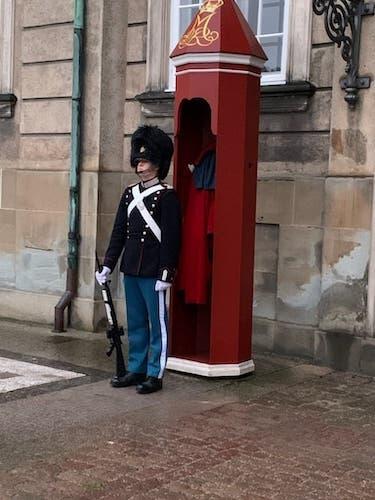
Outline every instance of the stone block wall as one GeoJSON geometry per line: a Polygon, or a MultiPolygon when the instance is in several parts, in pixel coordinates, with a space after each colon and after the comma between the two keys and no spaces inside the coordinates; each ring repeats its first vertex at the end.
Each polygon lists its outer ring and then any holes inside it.
{"type": "MultiPolygon", "coordinates": [[[[65,289],[67,261],[67,245],[71,135],[73,28],[74,0],[17,0],[15,12],[15,53],[14,92],[18,99],[14,119],[0,120],[0,133],[2,140],[0,151],[0,218],[2,225],[0,237],[0,316],[53,324],[54,307],[65,289]]],[[[127,2],[113,2],[109,0],[90,0],[86,5],[83,127],[80,202],[79,287],[73,310],[73,326],[93,330],[103,314],[101,302],[94,282],[95,262],[95,249],[103,247],[102,238],[108,234],[108,223],[103,225],[106,215],[111,214],[118,201],[124,171],[123,156],[125,81],[127,50],[127,2]]]]}
{"type": "MultiPolygon", "coordinates": [[[[271,244],[277,255],[277,271],[272,284],[276,304],[274,316],[254,307],[254,344],[261,349],[291,355],[305,356],[318,363],[331,365],[335,368],[371,372],[368,355],[372,348],[374,299],[371,256],[373,215],[373,147],[374,125],[369,124],[371,104],[374,94],[374,88],[360,93],[360,101],[355,111],[349,110],[338,80],[344,73],[344,65],[339,50],[332,45],[326,36],[322,18],[314,16],[313,21],[310,81],[317,87],[306,112],[285,115],[262,115],[258,194],[257,223],[263,227],[265,223],[278,228],[278,241],[271,244]]],[[[370,53],[368,48],[373,36],[368,18],[364,24],[361,69],[362,73],[369,70],[370,53]]],[[[263,253],[266,242],[262,238],[263,231],[258,227],[256,251],[263,253]]],[[[262,297],[263,291],[256,279],[255,286],[255,297],[262,297]]]]}
{"type": "MultiPolygon", "coordinates": [[[[309,97],[306,109],[283,113],[269,111],[261,116],[260,130],[259,173],[257,200],[257,226],[256,255],[262,255],[269,242],[264,240],[265,228],[273,228],[272,254],[276,263],[270,286],[273,294],[273,309],[259,308],[259,299],[264,294],[256,280],[255,285],[254,326],[254,346],[258,349],[313,358],[314,354],[315,331],[319,328],[322,279],[322,252],[323,246],[326,188],[326,177],[329,165],[329,155],[334,48],[327,38],[319,18],[313,18],[310,81],[316,88],[314,95],[309,97]]],[[[257,276],[257,258],[255,266],[257,276]]]]}
{"type": "MultiPolygon", "coordinates": [[[[114,2],[110,0],[90,0],[87,4],[86,50],[83,124],[84,128],[81,182],[81,235],[79,271],[79,297],[74,302],[74,326],[95,331],[103,323],[104,313],[101,295],[94,277],[96,265],[95,250],[101,259],[104,254],[125,180],[124,149],[124,107],[127,82],[127,42],[128,20],[128,2],[114,2]]],[[[111,278],[115,301],[118,297],[117,290],[117,273],[111,278]]],[[[119,301],[119,317],[123,321],[123,304],[119,301]]]]}
{"type": "MultiPolygon", "coordinates": [[[[375,319],[375,301],[373,217],[374,123],[372,117],[375,87],[360,92],[360,100],[355,112],[348,109],[338,82],[345,69],[339,51],[329,40],[325,32],[323,18],[313,15],[310,82],[316,89],[301,107],[292,97],[285,111],[274,98],[263,108],[260,125],[259,168],[255,270],[254,344],[259,349],[301,356],[341,368],[375,371],[371,362],[375,319]]],[[[54,305],[65,287],[71,114],[73,0],[16,0],[14,92],[18,98],[14,118],[0,121],[0,299],[0,316],[52,323],[54,305]]],[[[116,2],[112,0],[89,0],[86,19],[84,135],[82,149],[79,296],[74,302],[74,325],[94,330],[103,318],[102,304],[94,283],[94,249],[104,256],[121,193],[125,186],[137,179],[129,164],[131,134],[140,123],[158,124],[168,133],[173,133],[173,95],[162,96],[154,86],[158,79],[146,58],[153,51],[147,48],[150,6],[147,0],[116,2]]],[[[372,50],[374,40],[373,17],[369,15],[363,22],[360,74],[375,74],[372,50]]],[[[113,282],[120,320],[124,321],[121,279],[115,272],[113,282]]],[[[169,29],[164,9],[159,16],[169,29]]]]}
{"type": "MultiPolygon", "coordinates": [[[[127,31],[126,62],[126,83],[123,89],[124,94],[121,105],[122,113],[122,120],[118,128],[118,144],[121,144],[121,161],[111,165],[104,164],[99,178],[99,192],[100,214],[98,220],[98,248],[100,255],[104,256],[109,240],[115,216],[122,193],[126,186],[139,180],[130,164],[130,137],[134,130],[144,121],[142,116],[140,103],[134,97],[144,90],[146,82],[146,46],[147,16],[147,0],[129,0],[128,5],[127,31]]],[[[118,268],[113,275],[113,287],[120,321],[125,322],[125,315],[123,297],[123,284],[118,268]]]]}
{"type": "Polygon", "coordinates": [[[18,99],[14,119],[0,120],[1,145],[0,152],[1,196],[0,201],[1,232],[0,255],[0,315],[44,322],[53,319],[53,303],[65,288],[66,271],[67,217],[70,148],[73,26],[73,1],[24,0],[15,2],[15,51],[14,92],[18,99]]]}
{"type": "MultiPolygon", "coordinates": [[[[341,369],[374,373],[375,363],[369,363],[369,354],[372,350],[374,316],[373,249],[373,149],[374,125],[369,122],[375,87],[361,92],[356,110],[349,110],[338,81],[344,74],[344,64],[339,50],[330,43],[324,31],[323,19],[314,15],[312,36],[311,81],[317,88],[306,112],[284,116],[270,114],[261,118],[261,135],[257,218],[258,226],[266,224],[278,229],[278,243],[272,242],[272,251],[277,253],[277,273],[270,289],[275,290],[275,312],[261,310],[255,301],[254,342],[259,349],[306,357],[318,363],[341,369]]],[[[364,20],[360,73],[364,74],[374,69],[369,49],[373,34],[369,17],[364,20]]],[[[261,239],[262,230],[257,230],[257,252],[263,252],[266,242],[261,239]]],[[[262,297],[263,291],[255,281],[255,297],[262,297]]]]}

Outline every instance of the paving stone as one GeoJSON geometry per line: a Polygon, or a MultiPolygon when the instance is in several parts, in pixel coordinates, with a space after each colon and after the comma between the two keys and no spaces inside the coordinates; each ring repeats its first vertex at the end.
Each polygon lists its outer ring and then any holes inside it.
{"type": "MultiPolygon", "coordinates": [[[[269,500],[372,500],[375,495],[375,382],[373,378],[310,365],[303,361],[271,356],[256,356],[258,370],[256,376],[230,381],[205,380],[168,374],[163,392],[149,397],[139,397],[132,388],[117,391],[109,389],[107,381],[101,381],[49,393],[37,394],[11,401],[0,402],[2,414],[0,469],[0,499],[62,500],[69,499],[183,500],[187,499],[220,500],[224,499],[269,500]]],[[[30,337],[23,346],[33,354],[38,346],[44,346],[51,359],[59,353],[66,361],[72,359],[66,350],[82,349],[86,351],[99,343],[83,336],[70,341],[51,344],[38,339],[33,348],[30,337]]],[[[85,365],[95,364],[99,350],[95,346],[93,359],[84,356],[85,365]]],[[[0,336],[0,348],[3,341],[11,349],[10,336],[0,336]]],[[[13,340],[19,355],[21,344],[13,340]]],[[[9,330],[16,339],[17,333],[14,328],[9,330]]]]}

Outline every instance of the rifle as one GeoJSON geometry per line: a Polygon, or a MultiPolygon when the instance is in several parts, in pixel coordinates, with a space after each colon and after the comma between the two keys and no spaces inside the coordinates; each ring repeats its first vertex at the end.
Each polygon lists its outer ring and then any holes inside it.
{"type": "MultiPolygon", "coordinates": [[[[116,373],[112,379],[112,382],[121,377],[125,376],[126,370],[122,347],[121,337],[124,336],[124,332],[123,327],[118,326],[117,318],[111,295],[110,286],[109,288],[110,281],[106,281],[103,285],[100,285],[107,318],[107,326],[106,335],[110,343],[108,350],[106,352],[107,356],[110,357],[115,349],[116,353],[116,373]]],[[[96,261],[99,273],[103,269],[96,252],[96,261]]]]}

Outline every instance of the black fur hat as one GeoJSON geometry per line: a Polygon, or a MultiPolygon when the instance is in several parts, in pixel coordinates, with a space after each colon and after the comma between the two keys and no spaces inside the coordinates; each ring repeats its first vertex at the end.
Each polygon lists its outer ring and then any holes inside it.
{"type": "Polygon", "coordinates": [[[166,133],[156,126],[143,125],[139,127],[133,134],[131,140],[131,155],[130,162],[132,167],[136,167],[139,161],[143,159],[151,162],[159,167],[158,177],[162,180],[168,175],[170,164],[174,149],[172,140],[166,133]]]}

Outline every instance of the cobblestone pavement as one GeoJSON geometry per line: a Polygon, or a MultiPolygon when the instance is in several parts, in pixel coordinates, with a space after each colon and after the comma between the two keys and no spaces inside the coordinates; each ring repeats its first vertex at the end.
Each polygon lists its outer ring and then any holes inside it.
{"type": "Polygon", "coordinates": [[[256,358],[257,375],[234,381],[209,381],[168,373],[164,391],[150,396],[137,396],[132,388],[115,390],[108,388],[107,381],[95,379],[90,383],[4,402],[0,406],[0,499],[178,499],[266,499],[289,500],[328,499],[332,500],[375,499],[375,386],[374,379],[305,364],[301,361],[262,356],[256,358]]]}

